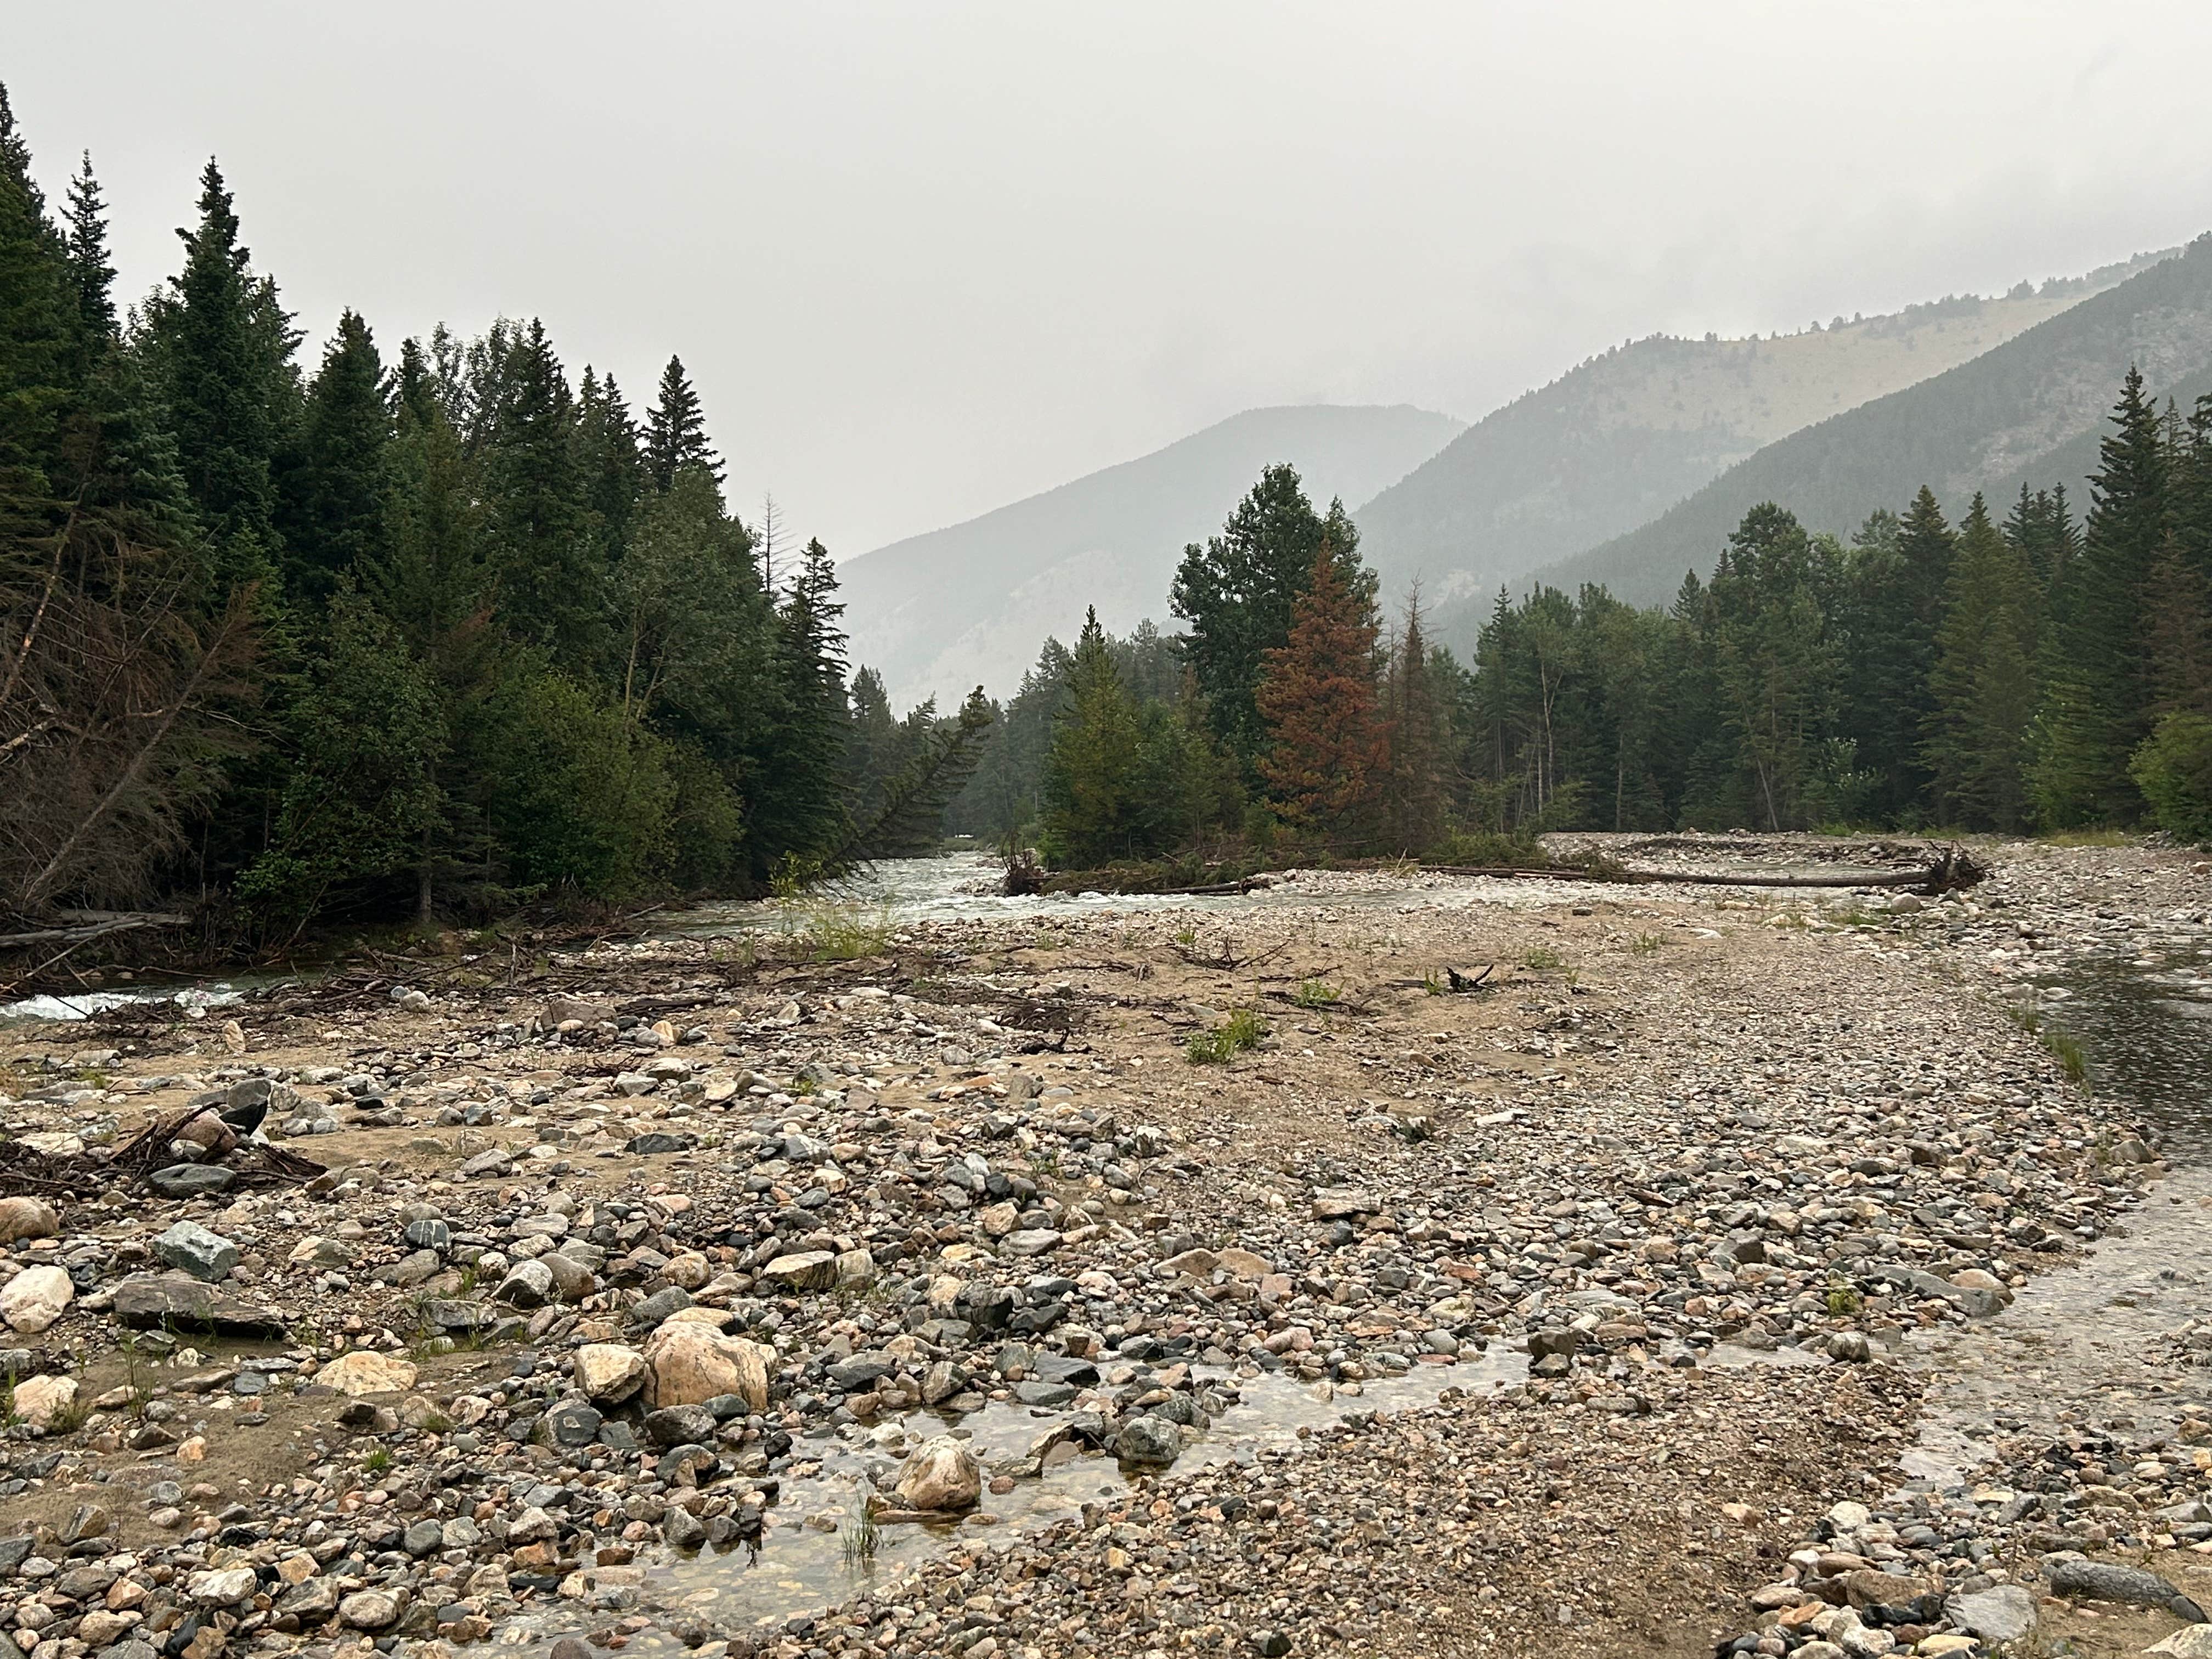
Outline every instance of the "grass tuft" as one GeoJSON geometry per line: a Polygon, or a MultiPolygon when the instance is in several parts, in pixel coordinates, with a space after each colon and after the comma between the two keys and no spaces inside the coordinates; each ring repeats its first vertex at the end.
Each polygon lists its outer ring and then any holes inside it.
{"type": "Polygon", "coordinates": [[[1187,1057],[1192,1065],[1228,1063],[1237,1053],[1256,1048],[1267,1033],[1267,1027],[1255,1011],[1244,1008],[1233,1012],[1219,1028],[1192,1036],[1187,1049],[1187,1057]]]}

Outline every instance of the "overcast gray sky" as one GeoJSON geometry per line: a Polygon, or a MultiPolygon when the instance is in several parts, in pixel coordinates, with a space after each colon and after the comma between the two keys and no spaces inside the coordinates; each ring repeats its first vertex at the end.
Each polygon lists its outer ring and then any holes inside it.
{"type": "Polygon", "coordinates": [[[441,319],[472,332],[497,313],[544,316],[570,367],[611,367],[641,408],[672,349],[692,368],[745,515],[772,489],[793,531],[819,534],[842,556],[974,514],[1266,402],[1412,402],[1472,418],[1630,335],[1769,330],[2087,268],[2212,229],[2212,130],[2202,115],[2212,5],[2118,1],[1692,3],[1301,3],[778,4],[138,4],[3,1],[0,69],[52,191],[88,147],[111,196],[124,289],[139,294],[174,267],[204,157],[222,159],[252,249],[318,343],[346,304],[363,311],[387,348],[441,319]]]}

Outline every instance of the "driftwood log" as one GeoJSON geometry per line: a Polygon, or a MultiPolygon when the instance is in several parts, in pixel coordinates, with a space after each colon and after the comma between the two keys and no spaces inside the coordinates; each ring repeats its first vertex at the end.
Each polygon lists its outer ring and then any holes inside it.
{"type": "Polygon", "coordinates": [[[1962,851],[1954,847],[1926,867],[1876,873],[1828,874],[1765,874],[1745,872],[1669,872],[1625,869],[1424,865],[1421,868],[1437,873],[1462,876],[1635,884],[1680,884],[1790,889],[1906,889],[1936,894],[1973,885],[1985,878],[1988,871],[1962,851]]]}

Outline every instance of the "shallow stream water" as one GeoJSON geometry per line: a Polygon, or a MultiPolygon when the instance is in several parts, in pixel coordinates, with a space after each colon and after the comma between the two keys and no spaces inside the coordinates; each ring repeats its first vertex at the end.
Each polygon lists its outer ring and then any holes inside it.
{"type": "Polygon", "coordinates": [[[2193,1364],[2166,1338],[2179,1327],[2212,1316],[2212,976],[2201,956],[2163,953],[2083,957],[2039,985],[2039,1010],[2047,1025],[2082,1045],[2093,1091],[2160,1138],[2172,1173],[2071,1267],[2033,1277],[2001,1315],[1909,1342],[1907,1354],[1940,1375],[1917,1445],[1905,1458],[1907,1476],[1946,1486],[1961,1480],[1990,1458],[1989,1442],[2001,1433],[2056,1429],[2061,1419],[2134,1438],[2172,1429],[2188,1408],[2212,1400],[2212,1370],[2193,1364]]]}

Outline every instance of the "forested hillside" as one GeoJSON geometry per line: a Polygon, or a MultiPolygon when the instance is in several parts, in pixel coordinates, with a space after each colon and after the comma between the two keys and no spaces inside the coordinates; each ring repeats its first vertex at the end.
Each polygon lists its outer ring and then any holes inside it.
{"type": "Polygon", "coordinates": [[[1160,449],[963,523],[889,545],[841,565],[855,653],[878,665],[895,697],[950,696],[980,683],[1010,692],[1015,671],[1049,634],[1073,629],[1089,599],[1109,629],[1126,629],[1157,611],[1182,546],[1204,532],[1264,465],[1293,463],[1316,490],[1360,500],[1420,464],[1462,428],[1455,419],[1410,407],[1317,406],[1255,409],[1160,449]]]}
{"type": "Polygon", "coordinates": [[[210,160],[173,276],[134,306],[113,292],[104,200],[88,157],[57,212],[33,182],[28,147],[0,92],[0,912],[48,926],[58,912],[147,903],[190,909],[223,940],[282,939],[319,917],[489,916],[532,897],[614,900],[670,888],[757,889],[778,872],[807,874],[937,834],[938,808],[973,760],[988,706],[895,721],[873,676],[848,680],[834,570],[820,544],[772,549],[727,510],[698,399],[674,356],[642,411],[609,374],[570,370],[540,322],[496,320],[479,337],[380,341],[369,319],[347,311],[310,360],[275,279],[253,264],[240,212],[210,160]]]}
{"type": "Polygon", "coordinates": [[[2212,838],[2212,395],[2164,412],[2131,368],[2100,434],[2084,519],[2062,479],[1994,504],[1976,493],[1954,522],[1929,487],[1869,507],[1847,544],[1771,501],[1753,505],[1729,532],[1708,580],[1691,575],[1665,607],[1638,608],[1594,584],[1497,599],[1466,665],[1435,647],[1417,604],[1387,619],[1352,519],[1315,510],[1290,468],[1270,468],[1209,541],[1187,548],[1170,597],[1185,635],[1112,640],[1093,617],[1072,650],[1048,642],[954,811],[974,830],[1036,841],[1050,860],[1079,866],[1139,859],[1352,852],[1495,860],[1543,830],[1863,826],[1996,829],[2154,823],[2191,839],[2212,838]]]}
{"type": "MultiPolygon", "coordinates": [[[[1752,506],[1768,500],[1786,507],[1810,528],[1843,533],[1858,523],[1870,501],[1902,501],[1924,482],[1955,513],[1977,489],[2005,489],[2029,477],[2042,483],[2080,476],[2094,427],[2115,382],[2133,364],[2160,394],[2212,362],[2212,239],[2200,239],[2179,256],[2161,262],[1965,364],[1771,444],[1645,526],[1540,573],[1542,580],[1569,589],[1586,581],[1603,582],[1620,597],[1646,604],[1671,593],[1686,569],[1709,570],[1728,534],[1752,506]],[[2072,440],[2064,459],[2052,453],[2072,440]]],[[[1465,610],[1438,625],[1452,639],[1468,638],[1475,617],[1465,610]]]]}
{"type": "Polygon", "coordinates": [[[1402,594],[1416,578],[1435,604],[1476,594],[1485,603],[1498,586],[1647,522],[1773,440],[1967,362],[2122,280],[2163,255],[2149,255],[2079,277],[2021,286],[2002,297],[1954,296],[1881,317],[1842,319],[1783,337],[1719,340],[1656,337],[1616,347],[1486,416],[1407,477],[1356,509],[1368,557],[1390,594],[1402,594]]]}

